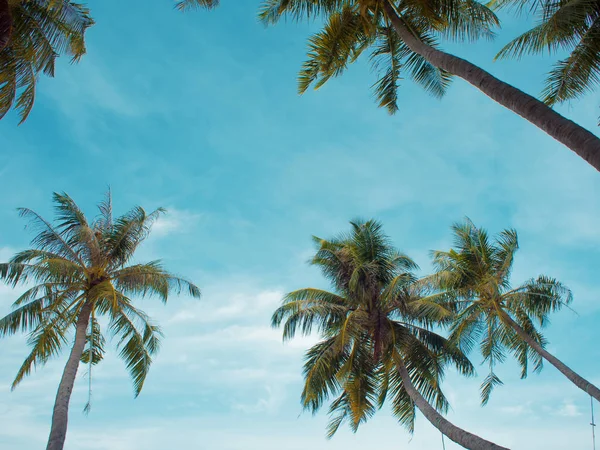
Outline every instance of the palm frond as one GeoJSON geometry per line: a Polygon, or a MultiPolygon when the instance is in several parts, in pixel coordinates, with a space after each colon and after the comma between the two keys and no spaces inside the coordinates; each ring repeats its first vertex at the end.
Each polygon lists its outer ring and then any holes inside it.
{"type": "Polygon", "coordinates": [[[120,268],[129,261],[141,243],[146,239],[150,232],[153,224],[159,217],[162,214],[166,212],[162,207],[149,214],[141,207],[136,207],[124,215],[114,220],[114,223],[110,233],[105,237],[105,243],[108,247],[109,257],[112,269],[120,268]]]}
{"type": "Polygon", "coordinates": [[[19,369],[10,389],[15,389],[21,381],[35,369],[46,364],[49,359],[59,355],[63,347],[67,342],[67,334],[75,319],[76,321],[77,309],[62,311],[49,319],[41,322],[38,325],[29,335],[27,342],[32,349],[19,369]]]}
{"type": "Polygon", "coordinates": [[[481,393],[481,401],[482,405],[486,405],[488,402],[492,392],[495,387],[498,386],[503,385],[503,383],[499,377],[492,371],[488,375],[484,380],[482,384],[480,389],[481,393]]]}
{"type": "Polygon", "coordinates": [[[132,320],[125,311],[123,311],[112,316],[109,328],[112,334],[119,337],[118,346],[120,350],[119,355],[125,362],[133,382],[134,390],[134,394],[136,397],[140,394],[149,371],[152,361],[152,356],[158,351],[162,334],[159,327],[147,320],[143,322],[143,330],[138,330],[132,320]]]}
{"type": "Polygon", "coordinates": [[[176,2],[175,8],[181,11],[186,11],[197,8],[211,9],[215,8],[219,6],[219,0],[184,0],[176,2]]]}
{"type": "Polygon", "coordinates": [[[326,17],[339,11],[347,2],[344,0],[322,0],[318,1],[308,0],[264,0],[259,9],[259,18],[263,23],[268,24],[276,23],[281,17],[290,17],[294,20],[312,19],[320,17],[326,17]]]}
{"type": "Polygon", "coordinates": [[[380,107],[386,108],[391,115],[398,111],[398,89],[401,78],[402,59],[401,48],[402,44],[398,36],[392,27],[388,26],[380,30],[371,58],[374,68],[379,74],[378,81],[372,86],[380,107]]]}
{"type": "Polygon", "coordinates": [[[284,340],[292,339],[299,328],[304,335],[309,335],[312,331],[313,325],[317,325],[318,330],[322,332],[330,328],[335,327],[343,322],[348,312],[351,311],[343,298],[329,292],[312,288],[308,288],[288,293],[284,298],[283,305],[276,310],[272,317],[272,327],[278,327],[285,320],[283,335],[284,340]]]}
{"type": "Polygon", "coordinates": [[[344,8],[341,12],[330,15],[324,28],[309,39],[308,59],[303,65],[298,77],[298,89],[300,94],[304,93],[313,82],[316,90],[324,85],[330,78],[340,76],[349,64],[357,58],[365,47],[364,41],[370,39],[370,36],[366,35],[360,15],[351,8],[344,8]]]}
{"type": "Polygon", "coordinates": [[[153,261],[148,263],[132,265],[114,272],[111,277],[117,289],[128,295],[138,295],[142,297],[149,295],[156,295],[165,303],[172,293],[179,294],[183,292],[194,298],[199,298],[201,294],[200,290],[196,285],[185,279],[175,276],[164,270],[159,261],[153,261]]]}

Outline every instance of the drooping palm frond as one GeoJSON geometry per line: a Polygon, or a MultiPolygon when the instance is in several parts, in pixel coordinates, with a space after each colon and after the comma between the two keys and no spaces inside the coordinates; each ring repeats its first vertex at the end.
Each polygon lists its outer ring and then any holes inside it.
{"type": "Polygon", "coordinates": [[[118,314],[113,314],[111,318],[110,330],[112,334],[119,336],[118,346],[120,350],[119,356],[124,360],[129,371],[134,385],[134,393],[137,398],[142,389],[152,361],[152,356],[156,354],[160,346],[160,339],[162,335],[159,327],[146,319],[142,319],[142,329],[139,331],[134,322],[134,317],[139,320],[142,316],[138,314],[132,314],[131,310],[125,309],[118,314]]]}
{"type": "Polygon", "coordinates": [[[94,316],[90,322],[90,329],[86,337],[86,347],[81,356],[81,362],[85,364],[95,365],[99,363],[103,360],[105,352],[106,352],[105,347],[106,342],[101,330],[98,322],[94,316]]]}
{"type": "Polygon", "coordinates": [[[76,311],[71,309],[67,309],[56,314],[46,320],[41,320],[34,330],[29,334],[27,342],[31,349],[30,355],[28,355],[19,369],[10,389],[15,389],[20,382],[35,369],[44,365],[53,357],[58,356],[63,348],[68,344],[68,333],[77,316],[76,311]]]}
{"type": "Polygon", "coordinates": [[[310,20],[321,17],[326,17],[331,14],[338,12],[342,7],[346,6],[348,2],[344,0],[322,0],[318,1],[306,0],[266,0],[262,2],[259,11],[259,19],[267,24],[272,24],[278,22],[282,17],[287,16],[297,21],[304,20],[310,20]]]}
{"type": "Polygon", "coordinates": [[[341,75],[347,67],[351,63],[360,55],[373,36],[365,34],[362,19],[359,13],[351,8],[345,8],[341,11],[330,15],[327,22],[322,31],[318,32],[309,39],[308,59],[303,65],[298,77],[298,89],[301,94],[305,92],[312,83],[317,90],[331,78],[341,75]]]}
{"type": "Polygon", "coordinates": [[[213,9],[219,6],[220,0],[183,0],[181,1],[177,1],[175,5],[176,8],[181,11],[186,11],[197,8],[213,9]]]}
{"type": "Polygon", "coordinates": [[[84,41],[85,31],[94,23],[87,8],[82,5],[65,0],[31,0],[18,2],[9,2],[13,26],[11,36],[7,46],[0,53],[0,120],[14,106],[21,118],[21,123],[25,121],[33,108],[37,78],[41,73],[53,77],[56,58],[62,55],[69,55],[75,63],[86,53],[84,41]]]}

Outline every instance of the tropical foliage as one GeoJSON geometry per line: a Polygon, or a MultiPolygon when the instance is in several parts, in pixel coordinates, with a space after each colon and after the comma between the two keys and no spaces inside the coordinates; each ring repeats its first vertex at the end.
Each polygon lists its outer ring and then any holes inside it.
{"type": "MultiPolygon", "coordinates": [[[[378,79],[373,85],[374,92],[380,106],[385,107],[391,113],[396,112],[399,105],[398,88],[405,73],[430,93],[438,97],[443,96],[450,82],[450,74],[430,63],[424,56],[412,51],[398,34],[389,20],[380,0],[330,1],[309,2],[301,1],[267,0],[263,4],[259,13],[261,20],[267,24],[274,23],[285,17],[290,17],[296,20],[320,18],[325,21],[324,29],[309,38],[308,60],[303,65],[299,75],[299,90],[302,94],[312,85],[318,89],[331,78],[342,74],[348,66],[366,51],[378,79]]],[[[489,8],[474,0],[437,0],[433,2],[418,1],[405,3],[399,6],[403,19],[414,34],[428,46],[437,47],[440,37],[462,40],[473,40],[481,37],[492,38],[494,28],[499,24],[496,16],[489,8]]]]}
{"type": "Polygon", "coordinates": [[[525,2],[521,0],[495,0],[496,7],[513,6],[521,9],[527,8],[538,17],[538,24],[533,28],[512,41],[502,49],[497,58],[513,56],[519,58],[525,54],[539,54],[547,52],[569,51],[569,56],[557,62],[548,76],[543,94],[543,100],[550,105],[575,98],[598,87],[600,83],[600,7],[597,0],[570,0],[525,2]]]}
{"type": "MultiPolygon", "coordinates": [[[[373,87],[380,106],[393,113],[399,109],[398,85],[403,73],[408,72],[413,79],[437,96],[444,95],[451,74],[460,77],[498,103],[524,118],[569,148],[600,172],[600,138],[574,122],[564,117],[539,100],[501,80],[471,62],[438,49],[436,41],[440,38],[449,38],[461,41],[493,36],[493,30],[499,23],[497,17],[488,7],[475,0],[423,0],[407,1],[385,0],[264,0],[259,15],[266,25],[288,17],[297,20],[321,19],[324,23],[324,28],[309,39],[308,60],[304,63],[299,76],[299,92],[304,92],[311,84],[318,88],[332,77],[339,75],[367,49],[371,49],[370,58],[379,77],[373,87]]],[[[195,1],[196,6],[206,6],[204,2],[195,1]]],[[[210,1],[210,8],[216,5],[210,1]]]]}
{"type": "Polygon", "coordinates": [[[446,367],[452,365],[465,375],[473,374],[473,366],[459,349],[431,329],[432,325],[443,323],[450,317],[450,312],[429,298],[424,298],[413,273],[417,266],[411,259],[395,250],[377,222],[351,222],[352,232],[331,240],[313,238],[318,248],[310,263],[318,267],[335,289],[331,292],[313,288],[302,289],[289,293],[272,317],[273,327],[283,325],[283,339],[292,339],[298,332],[309,334],[315,329],[323,339],[307,352],[304,370],[304,387],[302,401],[305,408],[315,412],[329,399],[333,397],[329,410],[331,417],[327,436],[332,436],[345,421],[354,431],[383,405],[386,399],[390,399],[394,415],[410,432],[414,430],[415,406],[419,407],[433,424],[452,439],[467,448],[483,448],[482,444],[491,444],[490,448],[502,448],[459,429],[442,418],[436,410],[444,412],[449,406],[440,386],[446,367]],[[479,440],[468,441],[467,435],[479,440]]]}
{"type": "Polygon", "coordinates": [[[22,122],[26,120],[34,106],[37,79],[40,73],[53,77],[57,58],[62,55],[70,56],[72,62],[77,62],[86,52],[84,40],[86,30],[94,23],[87,8],[80,4],[65,0],[0,0],[0,34],[4,35],[0,39],[5,41],[3,49],[0,45],[0,120],[13,106],[18,112],[22,122]],[[11,22],[2,30],[2,17],[11,22]],[[2,2],[5,2],[8,12],[2,10],[2,2]]]}
{"type": "Polygon", "coordinates": [[[494,371],[496,364],[503,362],[507,353],[513,354],[521,368],[521,378],[527,377],[530,367],[535,371],[541,370],[543,359],[547,359],[578,386],[600,400],[597,388],[573,372],[545,350],[547,342],[540,330],[549,323],[549,314],[558,311],[572,302],[571,291],[554,278],[544,275],[533,278],[518,287],[511,286],[510,279],[514,256],[518,248],[517,232],[513,230],[505,230],[492,239],[485,230],[478,228],[470,221],[452,226],[454,237],[454,248],[448,251],[435,251],[433,257],[436,273],[430,278],[439,289],[445,291],[445,295],[438,297],[444,300],[444,305],[455,312],[450,329],[450,337],[464,352],[468,352],[478,343],[482,356],[489,366],[489,373],[481,388],[482,402],[486,404],[494,387],[503,383],[494,371]]]}
{"type": "MultiPolygon", "coordinates": [[[[329,79],[340,75],[364,53],[368,54],[369,60],[378,77],[372,88],[379,104],[391,113],[397,112],[399,106],[398,87],[405,74],[434,96],[443,97],[451,80],[449,73],[434,66],[421,55],[412,51],[398,35],[387,18],[381,0],[325,1],[306,1],[268,0],[263,2],[259,12],[260,19],[266,24],[271,24],[287,17],[297,20],[323,19],[325,23],[323,29],[309,38],[308,60],[303,64],[298,80],[299,93],[303,93],[312,85],[317,89],[325,84],[329,79]]],[[[474,0],[437,0],[433,2],[418,1],[405,3],[402,7],[402,14],[414,33],[429,46],[437,47],[440,38],[465,39],[492,38],[494,28],[499,24],[496,16],[489,8],[474,0]]],[[[207,1],[186,1],[203,7],[207,1]]],[[[208,2],[212,7],[217,2],[208,2]]]]}
{"type": "Polygon", "coordinates": [[[124,361],[133,381],[135,396],[139,394],[145,382],[153,357],[159,349],[161,334],[160,328],[141,310],[135,306],[133,298],[155,295],[165,302],[173,293],[178,294],[184,291],[192,297],[200,297],[200,291],[195,285],[166,271],[158,261],[130,264],[135,252],[148,235],[154,222],[164,212],[161,208],[149,214],[138,206],[122,216],[113,218],[110,192],[99,206],[99,216],[91,222],[67,194],[54,194],[56,223],[52,224],[30,209],[20,209],[21,216],[29,220],[37,233],[31,242],[32,248],[18,253],[7,263],[0,264],[0,277],[12,285],[23,284],[30,286],[14,303],[14,311],[0,320],[0,337],[26,332],[31,351],[19,369],[12,385],[14,389],[25,377],[71,345],[71,353],[57,394],[48,449],[61,449],[64,441],[69,399],[79,363],[95,364],[101,361],[105,351],[104,333],[115,337],[120,358],[124,361]],[[106,329],[101,329],[99,317],[107,317],[106,329]]]}

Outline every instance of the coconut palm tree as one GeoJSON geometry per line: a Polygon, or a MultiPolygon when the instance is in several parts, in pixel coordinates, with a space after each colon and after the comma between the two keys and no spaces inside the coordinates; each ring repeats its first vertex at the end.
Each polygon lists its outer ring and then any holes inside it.
{"type": "Polygon", "coordinates": [[[486,404],[494,387],[503,383],[494,372],[495,365],[505,359],[507,352],[512,353],[520,364],[522,379],[527,376],[530,363],[535,371],[541,370],[543,358],[554,366],[578,387],[600,401],[600,390],[571,369],[545,349],[547,342],[540,330],[547,324],[549,314],[569,305],[572,301],[572,295],[569,289],[553,278],[543,275],[538,276],[517,287],[511,287],[510,277],[514,256],[518,248],[518,240],[516,230],[505,230],[491,240],[486,231],[477,227],[468,219],[463,223],[452,226],[454,237],[454,248],[448,251],[435,251],[432,258],[437,271],[431,278],[438,289],[446,291],[445,305],[456,312],[450,330],[450,337],[463,351],[468,352],[478,343],[484,360],[489,364],[490,372],[482,385],[482,402],[486,404]]]}
{"type": "MultiPolygon", "coordinates": [[[[499,23],[492,11],[475,0],[437,0],[433,1],[395,0],[264,0],[259,16],[265,24],[277,23],[281,18],[290,17],[296,20],[322,19],[325,23],[324,28],[309,39],[308,60],[304,63],[299,76],[299,92],[304,92],[312,83],[317,89],[332,77],[338,76],[367,49],[371,49],[371,59],[380,74],[379,80],[373,85],[380,105],[394,113],[398,107],[397,87],[404,71],[434,95],[440,96],[444,93],[451,75],[460,77],[500,104],[521,116],[569,148],[600,171],[600,138],[572,121],[564,117],[539,100],[500,80],[474,64],[437,48],[437,38],[444,37],[460,40],[494,36],[491,29],[499,23]]],[[[187,0],[181,3],[187,7],[193,6],[215,7],[219,2],[204,0],[187,0]]]]}
{"type": "Polygon", "coordinates": [[[533,2],[525,2],[521,0],[496,0],[493,4],[499,8],[507,6],[530,7],[530,11],[538,17],[538,24],[533,28],[512,41],[502,49],[496,58],[505,58],[511,56],[519,58],[526,54],[537,54],[562,50],[569,50],[569,55],[557,63],[548,75],[542,95],[544,103],[551,105],[576,98],[598,87],[600,83],[600,6],[597,0],[568,0],[533,2]]]}
{"type": "Polygon", "coordinates": [[[153,356],[159,349],[161,329],[141,310],[134,306],[133,297],[156,295],[165,303],[170,295],[185,290],[191,297],[200,297],[200,291],[195,285],[166,271],[158,261],[130,264],[136,250],[148,235],[154,222],[164,210],[160,209],[148,214],[140,207],[134,208],[123,216],[113,219],[110,193],[99,206],[100,215],[91,223],[67,194],[54,194],[56,223],[52,224],[30,209],[22,208],[20,214],[31,221],[37,232],[31,243],[33,248],[18,253],[7,263],[0,264],[0,277],[13,286],[21,283],[34,284],[14,302],[14,310],[0,321],[0,337],[28,331],[28,340],[31,350],[18,372],[12,385],[13,389],[33,370],[59,354],[69,344],[70,352],[57,392],[47,450],[62,450],[66,436],[69,401],[80,362],[94,364],[102,360],[104,340],[98,317],[103,316],[109,321],[105,332],[118,338],[119,356],[123,359],[132,378],[135,396],[140,393],[149,370],[153,356]]]}
{"type": "Polygon", "coordinates": [[[391,396],[393,413],[410,432],[414,430],[415,406],[437,428],[452,440],[468,449],[499,449],[503,448],[452,424],[441,415],[449,406],[440,386],[446,365],[452,364],[464,375],[471,375],[474,369],[468,359],[451,343],[431,330],[431,325],[448,319],[450,312],[429,299],[422,299],[414,285],[416,264],[408,257],[395,250],[377,222],[371,220],[367,222],[352,222],[352,232],[332,240],[314,239],[318,249],[311,263],[319,267],[334,288],[333,292],[312,288],[301,289],[287,294],[282,305],[273,313],[272,325],[277,327],[283,324],[283,340],[292,339],[298,331],[308,335],[315,327],[323,339],[307,351],[304,372],[305,381],[301,399],[305,408],[315,412],[332,396],[336,397],[330,405],[331,420],[328,429],[328,437],[332,436],[345,421],[355,431],[391,396]]]}
{"type": "Polygon", "coordinates": [[[0,0],[0,120],[14,106],[19,113],[22,122],[26,120],[34,105],[36,82],[40,72],[53,77],[56,59],[61,55],[69,55],[72,62],[77,62],[86,52],[84,41],[85,31],[94,23],[90,16],[89,11],[85,6],[66,0],[0,0]]]}

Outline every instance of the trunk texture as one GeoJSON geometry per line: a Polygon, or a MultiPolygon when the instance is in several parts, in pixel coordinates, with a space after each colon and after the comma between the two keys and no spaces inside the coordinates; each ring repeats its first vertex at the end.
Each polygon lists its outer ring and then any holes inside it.
{"type": "Polygon", "coordinates": [[[0,52],[8,45],[12,34],[13,22],[9,4],[8,0],[0,0],[0,52]]]}
{"type": "Polygon", "coordinates": [[[600,390],[595,386],[572,370],[566,365],[547,351],[542,347],[506,313],[502,313],[502,318],[517,334],[522,339],[535,351],[556,368],[574,384],[582,390],[600,402],[600,390]]]}
{"type": "Polygon", "coordinates": [[[404,388],[419,409],[431,424],[432,424],[447,437],[456,443],[467,449],[474,450],[508,450],[508,449],[488,441],[478,436],[468,432],[454,425],[446,419],[437,411],[426,400],[414,386],[411,381],[406,367],[401,363],[398,366],[398,371],[403,383],[404,388]]]}
{"type": "Polygon", "coordinates": [[[92,309],[92,303],[86,303],[82,308],[77,321],[76,328],[75,341],[70,354],[61,379],[57,393],[52,417],[52,421],[50,434],[47,446],[47,450],[62,450],[64,445],[67,429],[69,403],[80,360],[82,354],[86,343],[86,334],[92,309]]]}
{"type": "Polygon", "coordinates": [[[474,86],[496,102],[518,114],[569,148],[600,172],[600,138],[574,122],[564,117],[537,99],[498,79],[472,63],[450,54],[438,50],[425,44],[413,35],[396,12],[392,5],[387,0],[382,3],[385,10],[399,36],[412,51],[420,55],[433,65],[461,78],[474,86]]]}

